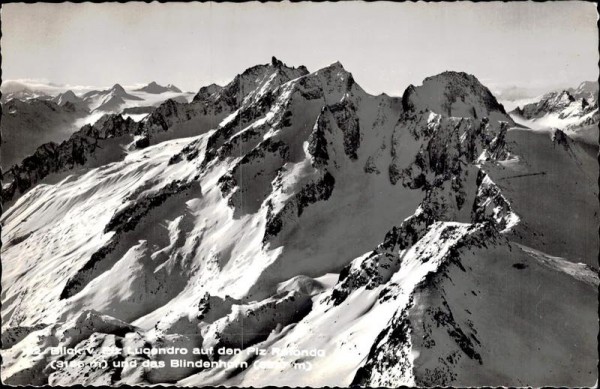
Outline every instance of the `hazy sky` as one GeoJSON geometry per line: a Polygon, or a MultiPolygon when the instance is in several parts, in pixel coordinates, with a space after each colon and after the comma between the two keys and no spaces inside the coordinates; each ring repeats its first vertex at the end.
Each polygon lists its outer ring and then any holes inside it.
{"type": "Polygon", "coordinates": [[[2,6],[2,61],[3,79],[41,79],[64,84],[109,86],[117,82],[127,85],[154,80],[163,84],[172,83],[183,89],[194,91],[212,82],[223,84],[248,67],[269,62],[272,54],[292,66],[305,65],[312,71],[339,60],[363,87],[371,93],[401,94],[409,83],[420,84],[423,78],[447,70],[460,70],[473,74],[494,91],[515,86],[534,89],[571,85],[598,78],[598,40],[596,4],[583,2],[453,3],[376,3],[349,2],[317,4],[312,3],[176,4],[141,3],[111,4],[8,4],[2,6]]]}

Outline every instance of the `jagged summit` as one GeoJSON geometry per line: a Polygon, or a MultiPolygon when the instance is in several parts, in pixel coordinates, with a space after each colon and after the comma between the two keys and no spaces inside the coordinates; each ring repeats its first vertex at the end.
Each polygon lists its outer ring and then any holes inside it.
{"type": "Polygon", "coordinates": [[[209,91],[219,91],[213,96],[217,101],[217,105],[224,104],[229,107],[238,107],[246,101],[250,101],[258,97],[266,94],[288,81],[308,74],[308,70],[303,65],[297,68],[290,67],[273,56],[270,63],[252,66],[236,76],[232,81],[223,87],[216,86],[216,85],[203,88],[196,95],[192,101],[196,102],[200,101],[207,96],[213,95],[209,91]]]}
{"type": "MultiPolygon", "coordinates": [[[[167,100],[142,121],[110,114],[59,144],[46,144],[25,162],[6,172],[3,195],[21,196],[3,214],[3,326],[11,348],[3,350],[3,382],[25,385],[33,370],[36,384],[94,383],[265,386],[402,386],[473,386],[471,371],[505,385],[548,384],[550,368],[560,377],[596,368],[597,302],[597,276],[576,262],[596,262],[597,234],[593,234],[597,199],[590,189],[596,185],[583,169],[598,165],[576,144],[563,139],[517,129],[509,131],[502,108],[475,76],[447,71],[408,88],[403,99],[365,93],[338,61],[310,74],[305,68],[291,68],[275,58],[269,63],[248,68],[223,87],[213,84],[201,88],[191,104],[167,100]],[[110,366],[90,371],[44,368],[59,355],[31,355],[28,350],[49,345],[95,350],[99,346],[119,345],[119,360],[133,360],[123,346],[165,347],[183,345],[266,349],[267,355],[239,355],[233,358],[251,358],[248,368],[157,369],[140,366],[125,370],[110,366]],[[294,350],[323,350],[324,356],[310,359],[314,372],[294,369],[299,360],[294,350]],[[571,188],[558,205],[544,195],[561,185],[571,188]],[[547,367],[531,382],[527,362],[547,367]],[[259,369],[253,362],[282,362],[281,369],[259,369]],[[547,347],[564,353],[517,353],[513,350],[539,350],[547,347]],[[39,183],[53,173],[62,179],[58,185],[39,183]],[[536,326],[523,327],[522,315],[536,326]],[[565,365],[563,354],[576,356],[565,365]],[[514,321],[495,320],[513,314],[514,321]],[[289,353],[274,355],[275,348],[289,353]]],[[[587,374],[576,384],[588,384],[587,374]]],[[[75,358],[91,361],[87,353],[75,358]]]]}
{"type": "Polygon", "coordinates": [[[552,93],[547,96],[547,100],[549,104],[557,108],[559,107],[564,108],[572,102],[577,99],[567,90],[563,90],[562,92],[558,93],[552,93]]]}
{"type": "MultiPolygon", "coordinates": [[[[290,68],[285,63],[274,56],[271,59],[271,66],[273,66],[279,68],[290,68]]],[[[308,73],[308,69],[303,65],[299,65],[298,69],[307,73],[308,73]]],[[[292,69],[295,69],[293,66],[292,69]]]]}
{"type": "Polygon", "coordinates": [[[269,63],[252,66],[248,68],[236,76],[232,82],[235,82],[237,78],[244,78],[268,74],[270,75],[277,71],[287,77],[295,78],[309,73],[308,69],[303,65],[296,67],[290,66],[274,56],[269,63]]]}
{"type": "Polygon", "coordinates": [[[234,99],[239,97],[240,94],[245,96],[245,98],[250,98],[267,93],[277,87],[291,80],[311,74],[320,75],[324,75],[326,83],[331,83],[334,78],[349,82],[348,85],[354,84],[354,80],[351,74],[344,68],[342,64],[338,61],[313,73],[309,73],[308,69],[303,65],[296,67],[289,66],[274,56],[273,56],[270,63],[257,65],[248,68],[238,75],[229,83],[223,87],[212,84],[206,87],[201,88],[192,101],[198,101],[218,91],[219,98],[229,101],[229,105],[235,104],[234,99]]]}
{"type": "Polygon", "coordinates": [[[271,60],[271,64],[276,67],[285,66],[285,64],[280,60],[278,60],[274,55],[271,60]]]}

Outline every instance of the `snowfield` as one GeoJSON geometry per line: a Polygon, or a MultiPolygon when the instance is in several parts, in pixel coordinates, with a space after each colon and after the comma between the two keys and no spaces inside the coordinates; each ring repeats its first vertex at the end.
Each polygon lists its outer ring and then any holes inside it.
{"type": "Polygon", "coordinates": [[[292,68],[273,57],[271,63],[247,69],[226,86],[208,85],[187,101],[166,101],[148,113],[109,115],[79,131],[61,145],[46,148],[6,174],[2,228],[2,381],[15,385],[151,385],[156,384],[249,386],[481,386],[591,386],[597,381],[597,276],[598,168],[592,155],[561,130],[543,133],[518,127],[490,92],[472,75],[450,71],[426,79],[421,86],[410,86],[401,98],[368,95],[339,62],[311,73],[304,67],[292,68]],[[231,354],[137,356],[129,350],[144,347],[175,347],[240,350],[231,354]],[[52,355],[52,346],[90,351],[73,355],[52,355]],[[80,362],[94,367],[78,368],[64,362],[80,362]]]}

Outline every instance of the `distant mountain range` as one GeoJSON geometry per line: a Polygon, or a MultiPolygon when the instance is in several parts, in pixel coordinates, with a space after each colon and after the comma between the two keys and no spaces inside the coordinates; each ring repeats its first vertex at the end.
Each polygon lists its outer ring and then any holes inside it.
{"type": "Polygon", "coordinates": [[[162,86],[153,81],[147,85],[143,87],[136,90],[137,91],[150,93],[154,94],[158,94],[166,92],[170,92],[181,93],[181,90],[175,86],[171,84],[169,84],[166,86],[162,86]]]}
{"type": "Polygon", "coordinates": [[[126,92],[124,88],[119,84],[115,84],[113,87],[107,90],[97,91],[96,90],[88,92],[82,95],[83,102],[86,102],[92,111],[114,112],[126,104],[126,101],[140,101],[144,99],[133,95],[126,92]]]}
{"type": "Polygon", "coordinates": [[[598,125],[600,121],[600,116],[598,108],[598,82],[582,82],[577,88],[571,88],[550,92],[531,102],[515,109],[509,113],[517,122],[536,129],[557,128],[565,131],[572,137],[583,140],[591,144],[598,144],[598,125]]]}
{"type": "Polygon", "coordinates": [[[153,82],[141,88],[125,88],[118,84],[106,90],[93,90],[78,94],[71,90],[57,92],[61,88],[53,85],[38,85],[32,86],[24,82],[8,81],[2,85],[2,102],[5,113],[2,122],[2,133],[3,151],[0,155],[0,166],[5,169],[20,161],[26,156],[34,152],[36,148],[44,143],[63,141],[85,124],[93,123],[106,114],[121,113],[140,121],[155,107],[169,99],[179,102],[187,102],[193,97],[192,93],[183,92],[173,85],[163,86],[153,82]]]}
{"type": "Polygon", "coordinates": [[[67,139],[80,127],[78,123],[82,122],[89,114],[88,109],[77,103],[77,99],[69,100],[69,96],[62,97],[58,96],[54,98],[30,98],[23,100],[12,98],[3,104],[1,125],[2,139],[0,158],[0,166],[4,171],[11,166],[20,162],[25,157],[35,152],[38,147],[44,143],[60,141],[67,139]]]}
{"type": "MultiPolygon", "coordinates": [[[[202,87],[190,101],[165,100],[146,114],[150,93],[116,87],[79,96],[63,95],[49,107],[74,107],[82,101],[95,111],[106,104],[148,116],[134,121],[133,114],[105,113],[61,142],[46,143],[3,173],[2,256],[2,381],[11,385],[153,385],[263,387],[267,386],[348,387],[594,386],[597,380],[598,290],[598,163],[595,155],[561,129],[540,130],[518,126],[492,93],[473,74],[447,70],[408,87],[401,97],[368,94],[339,61],[314,72],[273,59],[244,70],[227,84],[202,87]],[[138,355],[131,348],[243,349],[235,355],[138,355]],[[31,352],[51,347],[76,348],[87,351],[69,356],[31,352]],[[104,357],[124,364],[90,365],[104,357]],[[53,363],[64,360],[79,362],[84,368],[53,363]]],[[[549,96],[537,105],[518,111],[532,118],[580,110],[578,116],[595,104],[586,87],[549,96]]]]}

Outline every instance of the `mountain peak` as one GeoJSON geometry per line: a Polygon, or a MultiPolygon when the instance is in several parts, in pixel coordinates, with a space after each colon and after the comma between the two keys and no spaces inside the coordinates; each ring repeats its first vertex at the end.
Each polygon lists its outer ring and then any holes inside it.
{"type": "Polygon", "coordinates": [[[503,107],[486,87],[473,75],[464,72],[446,71],[436,75],[425,78],[422,85],[417,87],[410,85],[406,90],[403,96],[403,105],[406,110],[428,110],[440,114],[457,117],[472,117],[476,118],[487,117],[494,113],[498,120],[506,121],[512,124],[512,120],[507,114],[503,107]]]}
{"type": "Polygon", "coordinates": [[[284,65],[284,63],[280,60],[273,56],[271,60],[271,65],[277,67],[285,66],[284,65]]]}
{"type": "Polygon", "coordinates": [[[340,68],[345,70],[343,66],[339,60],[330,65],[330,67],[340,68]]]}
{"type": "Polygon", "coordinates": [[[61,106],[63,106],[67,104],[67,103],[72,104],[80,104],[83,100],[79,97],[71,90],[68,90],[64,92],[59,94],[51,100],[61,106]]]}
{"type": "Polygon", "coordinates": [[[63,93],[62,92],[62,96],[67,97],[76,97],[75,93],[72,90],[68,90],[63,93]]]}
{"type": "Polygon", "coordinates": [[[576,100],[572,93],[575,91],[563,90],[561,91],[551,92],[543,96],[542,100],[546,102],[547,108],[556,109],[562,109],[567,106],[572,102],[576,100]]]}
{"type": "Polygon", "coordinates": [[[112,86],[111,90],[116,92],[123,93],[125,92],[124,88],[119,84],[117,83],[112,86]]]}
{"type": "Polygon", "coordinates": [[[457,83],[458,82],[466,83],[470,83],[478,85],[482,85],[481,84],[478,79],[473,75],[469,74],[465,72],[457,71],[444,71],[444,72],[425,78],[423,82],[424,84],[428,82],[437,81],[441,81],[457,83]]]}
{"type": "Polygon", "coordinates": [[[576,89],[572,89],[572,88],[568,90],[575,99],[585,98],[587,100],[593,101],[597,101],[599,89],[599,85],[597,81],[584,81],[576,89]]]}
{"type": "Polygon", "coordinates": [[[335,62],[321,69],[320,71],[335,72],[336,74],[351,75],[351,73],[344,68],[342,64],[338,61],[335,62]]]}
{"type": "Polygon", "coordinates": [[[150,83],[143,87],[135,90],[138,91],[154,94],[158,94],[166,92],[172,92],[181,93],[181,90],[172,84],[168,84],[166,87],[161,85],[154,81],[151,81],[150,83]]]}
{"type": "Polygon", "coordinates": [[[211,84],[200,88],[199,92],[194,96],[193,101],[198,101],[208,99],[210,96],[223,90],[223,87],[220,86],[214,83],[211,84]]]}
{"type": "Polygon", "coordinates": [[[559,99],[563,99],[574,100],[574,98],[568,90],[563,90],[563,91],[559,93],[558,97],[559,99]]]}
{"type": "Polygon", "coordinates": [[[599,86],[598,81],[584,81],[579,85],[578,89],[581,90],[598,90],[599,86]]]}
{"type": "Polygon", "coordinates": [[[596,119],[592,116],[584,120],[581,119],[597,108],[597,83],[591,82],[583,82],[577,89],[571,88],[547,93],[535,101],[521,107],[517,107],[513,112],[523,118],[529,120],[535,120],[546,116],[552,114],[557,116],[555,123],[565,128],[571,128],[579,126],[592,124],[596,119]]]}
{"type": "MultiPolygon", "coordinates": [[[[586,376],[573,386],[585,386],[596,361],[598,277],[594,271],[569,260],[595,265],[596,211],[593,156],[561,132],[541,134],[523,130],[507,131],[503,108],[476,77],[462,72],[444,72],[406,90],[402,103],[411,110],[405,113],[397,98],[381,98],[365,93],[338,61],[304,77],[304,71],[264,57],[265,63],[251,68],[222,88],[213,84],[201,89],[193,104],[176,102],[171,94],[131,93],[142,102],[129,107],[126,95],[103,89],[88,100],[98,121],[85,126],[62,143],[47,143],[3,175],[2,203],[12,202],[2,218],[3,312],[3,380],[16,385],[88,385],[98,382],[154,385],[182,382],[192,385],[236,383],[242,386],[373,386],[478,384],[485,377],[508,377],[504,384],[544,385],[554,377],[586,376]],[[154,358],[144,367],[137,350],[185,350],[198,349],[262,350],[261,355],[241,355],[236,360],[186,355],[175,368],[169,355],[154,358]],[[55,365],[51,349],[80,349],[71,359],[84,369],[55,365]],[[517,363],[534,358],[532,363],[549,367],[530,382],[531,369],[514,370],[517,363]],[[523,353],[515,365],[497,361],[493,355],[510,355],[515,348],[539,351],[523,353]],[[334,375],[297,367],[306,361],[335,369],[334,375]],[[558,285],[551,298],[572,297],[543,307],[540,303],[558,285]],[[557,187],[569,189],[554,202],[547,192],[557,187]],[[500,323],[489,319],[515,314],[516,320],[500,323]],[[514,291],[525,297],[515,311],[514,291]],[[577,325],[561,325],[577,312],[577,325]],[[154,109],[146,99],[167,100],[154,109]],[[139,123],[128,115],[148,113],[139,123]],[[563,355],[582,355],[566,363],[563,355]],[[85,234],[76,233],[87,220],[85,234]],[[274,361],[278,370],[264,370],[274,361]]],[[[15,117],[21,108],[14,105],[5,118],[15,117]]]]}

